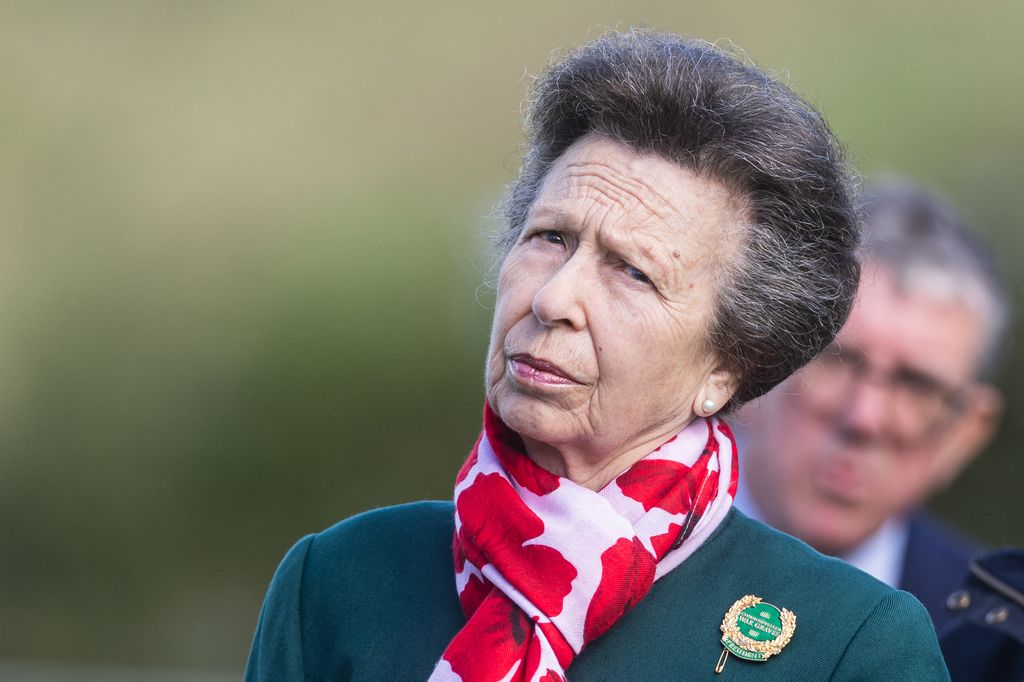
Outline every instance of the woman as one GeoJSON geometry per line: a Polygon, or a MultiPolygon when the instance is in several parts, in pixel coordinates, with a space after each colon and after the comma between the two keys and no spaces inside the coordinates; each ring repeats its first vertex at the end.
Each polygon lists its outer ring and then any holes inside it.
{"type": "Polygon", "coordinates": [[[610,34],[556,62],[535,86],[528,114],[528,148],[519,177],[507,196],[496,309],[488,358],[483,432],[456,480],[455,503],[420,503],[365,513],[303,540],[288,553],[270,586],[250,658],[248,680],[460,680],[637,680],[710,678],[717,668],[730,679],[947,679],[928,616],[915,600],[730,510],[737,479],[735,443],[721,413],[770,389],[830,343],[849,310],[859,271],[853,254],[858,240],[850,187],[836,143],[819,115],[785,87],[710,45],[650,32],[610,34]]]}

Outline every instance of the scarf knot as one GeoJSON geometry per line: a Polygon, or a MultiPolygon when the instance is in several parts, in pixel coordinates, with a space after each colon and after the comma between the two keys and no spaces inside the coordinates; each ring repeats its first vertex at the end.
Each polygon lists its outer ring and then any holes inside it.
{"type": "Polygon", "coordinates": [[[646,596],[654,582],[682,563],[717,529],[731,506],[737,486],[737,457],[735,441],[727,424],[718,418],[700,418],[596,492],[540,468],[526,454],[521,439],[486,405],[483,431],[456,480],[454,552],[457,590],[467,621],[449,644],[430,677],[431,681],[494,682],[564,682],[565,672],[577,654],[646,596]]]}

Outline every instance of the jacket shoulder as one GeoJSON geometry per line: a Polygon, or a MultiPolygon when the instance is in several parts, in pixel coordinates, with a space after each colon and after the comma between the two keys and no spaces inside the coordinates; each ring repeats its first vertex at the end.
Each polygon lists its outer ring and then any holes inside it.
{"type": "Polygon", "coordinates": [[[302,586],[306,561],[313,536],[305,537],[293,546],[281,561],[272,579],[264,600],[251,648],[245,673],[245,682],[268,682],[273,679],[288,682],[306,679],[303,656],[304,649],[301,610],[302,586]]]}
{"type": "Polygon", "coordinates": [[[891,679],[948,682],[949,674],[939,648],[929,615],[921,603],[907,592],[892,590],[880,599],[845,647],[841,658],[832,675],[833,681],[891,679]]]}
{"type": "MultiPolygon", "coordinates": [[[[392,661],[395,652],[372,652],[395,640],[394,633],[414,623],[421,623],[426,612],[436,617],[438,638],[448,641],[463,622],[455,586],[452,552],[453,504],[444,502],[418,502],[364,512],[302,539],[282,560],[268,590],[253,643],[246,675],[247,682],[310,679],[347,679],[353,661],[374,656],[392,661]]],[[[433,661],[444,647],[431,639],[405,638],[410,660],[433,661]]]]}
{"type": "Polygon", "coordinates": [[[873,604],[895,590],[844,561],[824,555],[803,542],[736,511],[730,523],[734,544],[757,548],[766,572],[776,576],[778,580],[818,592],[822,590],[842,590],[852,597],[851,602],[868,603],[873,604]]]}
{"type": "Polygon", "coordinates": [[[734,521],[738,537],[747,536],[745,541],[769,548],[768,557],[774,568],[774,590],[792,604],[801,621],[802,634],[809,631],[826,635],[818,642],[819,651],[833,649],[834,665],[831,680],[857,680],[878,679],[949,680],[928,613],[919,601],[908,593],[894,589],[842,560],[823,555],[801,541],[737,513],[734,521]],[[911,658],[904,655],[909,651],[916,652],[911,658]]]}
{"type": "Polygon", "coordinates": [[[714,534],[677,568],[655,583],[649,595],[582,654],[575,665],[578,679],[599,680],[642,679],[706,679],[723,650],[720,627],[727,612],[742,597],[751,595],[795,615],[795,631],[783,651],[766,663],[728,662],[727,674],[734,681],[788,679],[799,680],[946,680],[938,645],[924,609],[909,594],[898,592],[844,562],[821,555],[804,543],[733,511],[714,534]],[[638,647],[648,653],[641,661],[635,658],[638,647]],[[915,647],[912,662],[906,652],[905,645],[915,647]]]}
{"type": "Polygon", "coordinates": [[[364,512],[341,522],[312,537],[305,566],[304,591],[308,604],[306,615],[309,622],[326,629],[344,629],[344,624],[338,622],[341,612],[353,625],[365,629],[380,619],[379,603],[417,604],[438,591],[438,586],[450,586],[451,600],[457,606],[452,547],[454,528],[453,504],[446,502],[416,502],[364,512]]]}
{"type": "Polygon", "coordinates": [[[330,558],[331,554],[348,555],[359,553],[361,560],[366,560],[366,554],[375,555],[382,552],[392,554],[411,543],[416,546],[436,544],[439,537],[450,536],[454,531],[454,506],[451,502],[435,501],[421,501],[366,511],[344,520],[316,534],[314,553],[318,558],[330,558]]]}

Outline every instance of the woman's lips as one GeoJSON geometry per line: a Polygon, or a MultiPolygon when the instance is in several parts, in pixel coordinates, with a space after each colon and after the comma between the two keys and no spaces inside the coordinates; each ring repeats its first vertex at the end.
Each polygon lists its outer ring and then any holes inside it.
{"type": "Polygon", "coordinates": [[[550,361],[536,358],[527,354],[514,354],[509,357],[509,365],[516,377],[523,381],[554,385],[576,385],[580,383],[564,370],[550,361]]]}

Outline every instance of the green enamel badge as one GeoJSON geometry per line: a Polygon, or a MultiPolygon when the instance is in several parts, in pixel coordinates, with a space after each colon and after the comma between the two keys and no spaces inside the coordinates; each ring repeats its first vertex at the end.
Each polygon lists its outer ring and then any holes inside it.
{"type": "Polygon", "coordinates": [[[788,644],[795,630],[796,618],[792,612],[764,602],[757,596],[747,595],[736,601],[726,613],[721,625],[723,651],[715,670],[717,674],[721,672],[730,653],[744,660],[761,662],[778,653],[788,644]]]}

